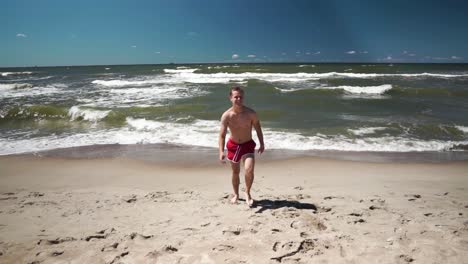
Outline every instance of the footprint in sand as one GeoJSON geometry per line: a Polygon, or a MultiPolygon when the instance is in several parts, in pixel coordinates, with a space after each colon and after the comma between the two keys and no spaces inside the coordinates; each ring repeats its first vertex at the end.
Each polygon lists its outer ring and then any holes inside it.
{"type": "Polygon", "coordinates": [[[102,252],[114,251],[118,247],[119,243],[116,242],[110,245],[105,246],[101,249],[101,253],[102,252]]]}
{"type": "Polygon", "coordinates": [[[401,254],[403,255],[399,255],[398,259],[399,263],[410,263],[414,261],[415,260],[411,257],[407,255],[401,254]]]}
{"type": "Polygon", "coordinates": [[[316,247],[315,242],[311,239],[306,239],[299,242],[294,241],[290,241],[283,243],[279,242],[275,242],[272,247],[272,250],[278,254],[277,256],[271,258],[271,260],[274,260],[278,262],[282,262],[284,258],[286,258],[294,256],[299,253],[306,253],[311,250],[312,250],[316,247]]]}
{"type": "Polygon", "coordinates": [[[230,228],[232,229],[224,230],[223,229],[222,234],[225,235],[233,235],[237,236],[241,234],[241,228],[230,228]]]}
{"type": "Polygon", "coordinates": [[[42,239],[36,244],[38,245],[49,245],[62,244],[60,243],[75,241],[76,239],[77,238],[70,237],[67,237],[63,238],[57,238],[52,240],[48,240],[42,239]]]}
{"type": "Polygon", "coordinates": [[[136,195],[132,195],[129,197],[124,198],[124,201],[127,203],[133,203],[137,201],[137,197],[136,195]]]}
{"type": "Polygon", "coordinates": [[[407,200],[409,201],[414,201],[421,198],[421,195],[417,194],[408,194],[404,196],[407,197],[411,197],[411,198],[407,200]]]}
{"type": "Polygon", "coordinates": [[[40,252],[36,253],[36,257],[52,256],[53,257],[59,256],[63,254],[65,252],[63,251],[54,251],[50,252],[40,252]]]}
{"type": "Polygon", "coordinates": [[[44,196],[44,193],[36,192],[31,192],[25,197],[40,197],[44,196]]]}
{"type": "Polygon", "coordinates": [[[217,246],[211,249],[214,251],[220,252],[223,251],[229,251],[233,249],[234,249],[234,247],[230,245],[226,245],[222,244],[217,246]]]}
{"type": "Polygon", "coordinates": [[[306,229],[308,230],[313,229],[321,231],[327,229],[327,226],[319,219],[311,215],[306,214],[302,214],[297,220],[293,220],[290,225],[291,228],[298,229],[306,229]]]}
{"type": "Polygon", "coordinates": [[[121,262],[119,260],[129,254],[129,253],[130,252],[126,251],[124,252],[123,252],[115,257],[111,262],[108,263],[111,264],[116,264],[121,262]]]}
{"type": "Polygon", "coordinates": [[[136,232],[131,233],[128,237],[132,240],[137,239],[135,238],[142,239],[148,239],[153,237],[153,235],[143,235],[136,232]]]}

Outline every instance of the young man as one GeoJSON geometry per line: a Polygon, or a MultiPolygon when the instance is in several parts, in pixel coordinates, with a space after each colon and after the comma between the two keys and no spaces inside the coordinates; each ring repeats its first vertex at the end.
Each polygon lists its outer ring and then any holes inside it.
{"type": "Polygon", "coordinates": [[[232,87],[229,94],[229,98],[232,104],[231,108],[224,112],[221,118],[221,127],[219,137],[219,160],[224,164],[226,156],[224,152],[225,140],[228,127],[230,131],[230,137],[226,145],[227,149],[227,159],[230,160],[232,172],[232,182],[234,193],[231,203],[237,203],[239,196],[239,185],[240,163],[242,160],[244,162],[246,190],[245,194],[247,203],[249,207],[253,206],[254,200],[252,199],[250,191],[254,180],[255,150],[256,143],[252,140],[252,126],[256,130],[260,146],[257,152],[260,154],[264,152],[264,146],[263,135],[259,120],[255,111],[243,105],[244,91],[239,87],[232,87]]]}

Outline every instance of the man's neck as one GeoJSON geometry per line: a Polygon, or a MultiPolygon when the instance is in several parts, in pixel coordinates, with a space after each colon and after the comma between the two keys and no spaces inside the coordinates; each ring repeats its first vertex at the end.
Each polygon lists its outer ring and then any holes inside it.
{"type": "Polygon", "coordinates": [[[232,108],[235,113],[239,113],[243,111],[244,107],[244,106],[233,105],[233,106],[232,108]]]}

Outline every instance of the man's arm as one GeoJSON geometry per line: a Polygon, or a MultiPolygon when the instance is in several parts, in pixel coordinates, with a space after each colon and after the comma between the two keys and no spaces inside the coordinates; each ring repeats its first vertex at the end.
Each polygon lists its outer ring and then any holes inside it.
{"type": "Polygon", "coordinates": [[[265,148],[264,143],[263,135],[261,127],[260,122],[256,113],[254,113],[253,116],[253,125],[256,131],[258,139],[259,139],[260,145],[258,152],[259,154],[263,153],[265,148]]]}
{"type": "Polygon", "coordinates": [[[227,132],[228,122],[227,115],[224,113],[221,118],[221,126],[219,136],[219,158],[220,162],[224,163],[225,155],[224,153],[225,139],[227,132]]]}

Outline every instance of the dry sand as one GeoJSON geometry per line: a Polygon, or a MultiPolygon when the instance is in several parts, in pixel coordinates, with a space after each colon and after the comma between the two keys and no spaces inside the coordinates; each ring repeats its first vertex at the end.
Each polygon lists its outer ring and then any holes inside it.
{"type": "Polygon", "coordinates": [[[468,263],[468,163],[418,164],[372,163],[306,158],[293,159],[274,162],[259,159],[252,194],[257,201],[255,208],[248,208],[243,201],[236,205],[229,204],[228,199],[231,191],[229,166],[225,165],[164,165],[118,158],[110,159],[61,159],[24,156],[24,157],[0,157],[0,263],[441,263],[468,263]]]}

